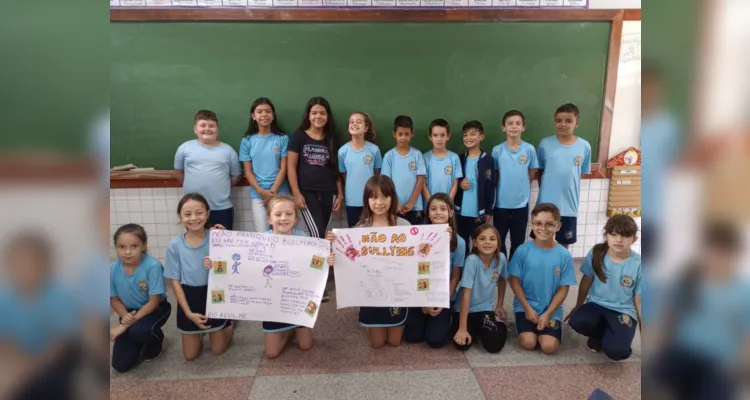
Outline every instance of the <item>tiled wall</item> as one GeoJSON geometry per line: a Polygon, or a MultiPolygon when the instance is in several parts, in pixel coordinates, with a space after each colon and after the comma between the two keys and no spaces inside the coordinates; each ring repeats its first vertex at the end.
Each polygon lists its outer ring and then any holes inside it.
{"type": "MultiPolygon", "coordinates": [[[[110,191],[110,234],[113,235],[118,226],[131,222],[143,225],[148,235],[150,254],[164,261],[166,247],[172,239],[183,231],[178,222],[176,211],[177,204],[183,193],[180,188],[149,188],[147,189],[114,189],[110,191]]],[[[578,242],[569,248],[575,258],[583,257],[602,238],[601,232],[607,218],[606,207],[610,180],[602,179],[586,179],[581,182],[581,192],[578,223],[578,242]]],[[[253,231],[251,206],[247,187],[239,187],[232,190],[232,199],[235,209],[235,230],[253,231]]],[[[345,212],[333,215],[330,228],[346,228],[345,212]]],[[[537,181],[532,185],[531,208],[536,201],[538,194],[537,181]]],[[[116,258],[114,245],[110,244],[111,258],[116,258]]],[[[640,242],[636,242],[634,250],[640,252],[640,242]]],[[[637,221],[640,226],[640,217],[637,221]]]]}

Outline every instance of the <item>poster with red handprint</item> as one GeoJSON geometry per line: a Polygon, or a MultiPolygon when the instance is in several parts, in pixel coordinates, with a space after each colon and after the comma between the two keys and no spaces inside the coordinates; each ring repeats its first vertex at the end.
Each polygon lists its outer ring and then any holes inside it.
{"type": "Polygon", "coordinates": [[[336,292],[338,308],[355,307],[430,307],[449,308],[450,258],[450,235],[447,224],[442,225],[429,225],[338,229],[333,230],[335,237],[334,243],[336,292]]]}

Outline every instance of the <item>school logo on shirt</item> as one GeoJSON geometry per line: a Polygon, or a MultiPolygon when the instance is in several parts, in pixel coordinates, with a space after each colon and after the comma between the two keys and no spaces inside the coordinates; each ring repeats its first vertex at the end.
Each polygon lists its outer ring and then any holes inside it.
{"type": "Polygon", "coordinates": [[[416,169],[416,163],[415,161],[411,161],[409,164],[409,170],[411,171],[415,171],[416,169]]]}
{"type": "Polygon", "coordinates": [[[492,283],[497,283],[499,276],[498,272],[496,271],[494,271],[492,277],[492,283]]]}
{"type": "Polygon", "coordinates": [[[389,308],[390,314],[392,317],[400,315],[400,309],[399,307],[389,308]]]}
{"type": "Polygon", "coordinates": [[[274,153],[278,153],[280,152],[280,148],[279,145],[274,145],[273,147],[273,151],[274,153]]]}
{"type": "Polygon", "coordinates": [[[451,165],[447,165],[444,170],[446,175],[451,175],[452,171],[452,167],[451,165]]]}
{"type": "Polygon", "coordinates": [[[364,156],[363,160],[365,165],[369,165],[371,164],[373,160],[371,155],[368,154],[364,156]]]}
{"type": "Polygon", "coordinates": [[[492,171],[493,170],[489,169],[485,171],[484,175],[486,180],[490,180],[492,177],[492,171]]]}
{"type": "Polygon", "coordinates": [[[528,160],[526,155],[524,154],[519,156],[519,164],[524,165],[526,164],[528,160]]]}
{"type": "Polygon", "coordinates": [[[623,275],[623,277],[621,279],[620,283],[622,287],[631,288],[633,288],[632,287],[634,283],[632,277],[628,275],[623,275]]]}
{"type": "Polygon", "coordinates": [[[626,314],[620,314],[622,315],[618,316],[618,321],[622,324],[628,326],[630,329],[632,326],[632,320],[630,316],[626,314]]]}
{"type": "Polygon", "coordinates": [[[576,156],[574,160],[575,167],[576,166],[580,166],[581,164],[582,157],[580,156],[576,156]]]}
{"type": "Polygon", "coordinates": [[[560,276],[561,274],[561,268],[562,267],[558,266],[556,267],[555,268],[555,276],[560,276]]]}
{"type": "Polygon", "coordinates": [[[140,292],[144,292],[148,290],[146,281],[139,281],[138,283],[140,292]]]}
{"type": "Polygon", "coordinates": [[[573,231],[571,230],[572,231],[567,231],[565,234],[565,238],[568,239],[572,239],[573,237],[573,231]]]}
{"type": "Polygon", "coordinates": [[[549,328],[556,329],[558,328],[558,321],[553,319],[550,319],[547,325],[548,325],[549,328]]]}

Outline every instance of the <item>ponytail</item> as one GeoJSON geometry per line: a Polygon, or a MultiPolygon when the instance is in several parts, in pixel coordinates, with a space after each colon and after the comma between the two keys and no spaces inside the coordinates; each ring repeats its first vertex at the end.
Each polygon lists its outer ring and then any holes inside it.
{"type": "Polygon", "coordinates": [[[592,266],[596,276],[598,277],[601,282],[606,283],[607,281],[605,267],[604,263],[605,257],[609,249],[608,243],[605,240],[605,242],[597,244],[593,247],[592,252],[592,266]]]}

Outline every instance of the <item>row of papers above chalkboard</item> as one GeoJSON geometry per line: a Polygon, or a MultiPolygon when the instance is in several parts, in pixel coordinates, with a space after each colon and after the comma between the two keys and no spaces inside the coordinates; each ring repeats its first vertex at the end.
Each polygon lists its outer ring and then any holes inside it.
{"type": "Polygon", "coordinates": [[[376,8],[393,7],[474,7],[512,8],[588,8],[588,0],[110,0],[110,7],[159,7],[163,8],[178,7],[258,7],[262,8],[277,7],[371,7],[376,8]]]}

